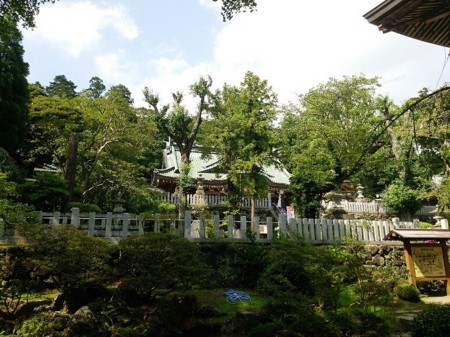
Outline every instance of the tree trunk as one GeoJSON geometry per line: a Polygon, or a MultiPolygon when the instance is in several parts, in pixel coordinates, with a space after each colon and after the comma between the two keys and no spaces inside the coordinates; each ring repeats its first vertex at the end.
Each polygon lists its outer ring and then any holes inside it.
{"type": "Polygon", "coordinates": [[[256,200],[254,196],[252,196],[251,199],[251,222],[250,229],[253,234],[254,231],[254,222],[255,216],[256,204],[256,200]]]}
{"type": "MultiPolygon", "coordinates": [[[[187,209],[187,192],[183,188],[179,188],[178,205],[178,215],[180,220],[179,228],[183,236],[185,235],[184,230],[184,221],[180,221],[185,217],[185,213],[187,209]]],[[[191,148],[187,148],[183,146],[182,147],[183,143],[178,145],[180,151],[181,161],[181,167],[190,163],[190,154],[191,148]]]]}
{"type": "Polygon", "coordinates": [[[66,162],[65,175],[65,179],[68,185],[68,194],[69,192],[68,201],[72,201],[74,188],[75,188],[76,178],[77,156],[78,144],[79,142],[77,133],[72,133],[69,139],[68,150],[68,154],[66,162]]]}

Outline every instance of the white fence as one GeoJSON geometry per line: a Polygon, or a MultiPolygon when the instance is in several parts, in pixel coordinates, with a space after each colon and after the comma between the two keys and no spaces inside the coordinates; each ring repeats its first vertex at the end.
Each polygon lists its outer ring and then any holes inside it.
{"type": "MultiPolygon", "coordinates": [[[[336,207],[343,209],[346,213],[353,214],[372,214],[387,215],[393,213],[388,208],[383,206],[380,202],[351,202],[344,200],[336,203],[336,207]]],[[[436,208],[436,206],[423,206],[420,210],[415,213],[415,215],[432,215],[436,208]]]]}
{"type": "MultiPolygon", "coordinates": [[[[382,205],[380,202],[350,202],[346,200],[342,200],[334,204],[335,207],[344,211],[349,214],[375,214],[385,216],[392,214],[390,210],[382,205]]],[[[223,195],[207,195],[201,196],[194,194],[187,194],[187,204],[193,206],[206,203],[209,206],[219,206],[227,201],[227,196],[223,195]]],[[[278,197],[273,197],[269,192],[267,198],[260,199],[256,201],[256,208],[263,209],[270,209],[274,203],[278,202],[278,197]]],[[[162,200],[172,204],[178,204],[178,194],[173,194],[168,192],[161,197],[162,200]]],[[[415,213],[415,215],[420,215],[424,216],[429,215],[433,215],[433,211],[435,211],[436,206],[423,206],[420,210],[415,213]]],[[[241,207],[247,208],[251,207],[251,198],[243,198],[242,200],[241,207]]],[[[326,206],[324,203],[324,209],[326,206]]]]}
{"type": "MultiPolygon", "coordinates": [[[[203,204],[204,201],[209,206],[219,206],[225,203],[228,199],[228,197],[224,195],[206,195],[200,196],[196,194],[187,194],[187,204],[192,206],[203,204]]],[[[256,200],[256,208],[267,209],[271,208],[272,200],[270,192],[267,198],[260,199],[256,200]]],[[[161,199],[168,203],[174,204],[178,204],[179,198],[177,194],[167,193],[162,195],[161,199]]],[[[241,207],[251,207],[251,198],[243,198],[241,203],[241,207]]]]}
{"type": "MultiPolygon", "coordinates": [[[[301,236],[308,242],[315,244],[323,244],[336,243],[346,237],[353,238],[354,240],[372,243],[382,241],[389,231],[395,228],[418,228],[418,221],[410,222],[327,219],[292,219],[287,220],[285,215],[280,215],[279,220],[275,222],[271,217],[263,218],[255,217],[253,224],[246,216],[235,217],[231,216],[221,219],[217,215],[210,219],[194,219],[191,212],[186,212],[184,219],[177,219],[156,215],[150,218],[143,218],[129,213],[115,214],[110,212],[105,214],[87,213],[80,213],[78,208],[73,208],[71,213],[39,213],[43,224],[55,224],[72,225],[84,231],[90,236],[103,238],[112,242],[116,242],[125,237],[139,235],[150,232],[171,232],[181,234],[183,231],[186,238],[193,241],[202,242],[214,240],[236,241],[249,242],[247,232],[251,232],[253,239],[259,242],[271,242],[273,238],[282,235],[289,237],[296,236],[301,236]]],[[[0,243],[16,242],[19,238],[12,228],[1,228],[0,233],[0,243]]]]}
{"type": "Polygon", "coordinates": [[[255,240],[259,242],[271,242],[273,238],[282,235],[289,237],[300,236],[307,242],[315,244],[330,244],[339,242],[346,238],[351,238],[357,241],[362,241],[370,243],[381,243],[390,230],[397,228],[418,228],[420,223],[416,220],[412,222],[388,221],[351,220],[335,219],[315,219],[291,218],[287,221],[285,215],[280,215],[279,222],[274,222],[270,216],[264,219],[255,216],[253,225],[247,217],[241,216],[238,220],[233,215],[221,220],[217,215],[213,219],[192,221],[188,212],[185,231],[185,237],[191,240],[203,242],[212,240],[245,241],[249,240],[246,234],[249,228],[255,240]]]}

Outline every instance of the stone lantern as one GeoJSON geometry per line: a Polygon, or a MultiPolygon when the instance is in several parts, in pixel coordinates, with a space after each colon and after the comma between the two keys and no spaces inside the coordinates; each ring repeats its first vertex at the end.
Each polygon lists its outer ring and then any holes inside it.
{"type": "Polygon", "coordinates": [[[121,214],[123,213],[125,209],[123,207],[124,202],[125,202],[122,198],[122,194],[120,191],[117,194],[115,202],[114,200],[114,204],[113,213],[116,214],[121,214]]]}

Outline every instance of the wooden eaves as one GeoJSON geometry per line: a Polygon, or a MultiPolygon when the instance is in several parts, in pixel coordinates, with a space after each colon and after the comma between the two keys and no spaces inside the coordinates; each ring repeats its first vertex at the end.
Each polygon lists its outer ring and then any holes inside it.
{"type": "Polygon", "coordinates": [[[369,21],[368,22],[377,26],[383,33],[394,32],[416,39],[430,43],[446,47],[450,47],[450,0],[384,0],[381,4],[362,16],[369,21]]]}
{"type": "Polygon", "coordinates": [[[392,230],[385,236],[384,240],[391,240],[408,241],[423,240],[446,241],[450,239],[450,230],[444,229],[405,229],[396,229],[392,230]]]}

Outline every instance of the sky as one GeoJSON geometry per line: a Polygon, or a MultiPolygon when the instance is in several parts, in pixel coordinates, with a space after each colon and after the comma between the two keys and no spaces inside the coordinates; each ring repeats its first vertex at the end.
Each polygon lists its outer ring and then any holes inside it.
{"type": "Polygon", "coordinates": [[[380,76],[380,94],[387,95],[399,105],[425,87],[432,90],[450,82],[450,64],[447,64],[449,49],[413,39],[394,33],[384,34],[362,17],[383,0],[316,0],[312,1],[286,0],[258,0],[258,11],[250,13],[238,13],[231,21],[223,22],[218,4],[210,0],[60,0],[56,3],[43,5],[36,19],[36,29],[23,31],[24,60],[30,65],[29,83],[37,81],[46,86],[58,75],[64,75],[77,85],[77,90],[88,89],[90,78],[99,76],[107,87],[122,84],[130,89],[136,107],[147,106],[143,99],[142,90],[146,86],[161,96],[161,103],[170,103],[171,92],[181,91],[189,97],[189,86],[203,76],[211,76],[214,88],[221,88],[224,84],[239,85],[247,71],[251,71],[270,84],[278,95],[280,104],[295,102],[298,96],[321,84],[325,84],[329,79],[363,74],[368,77],[380,76]]]}

